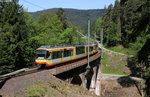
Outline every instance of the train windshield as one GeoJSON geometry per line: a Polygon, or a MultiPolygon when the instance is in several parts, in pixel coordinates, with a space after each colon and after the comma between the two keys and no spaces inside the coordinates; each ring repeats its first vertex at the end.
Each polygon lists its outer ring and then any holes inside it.
{"type": "Polygon", "coordinates": [[[50,54],[49,53],[48,51],[44,50],[37,50],[36,49],[35,54],[36,59],[44,59],[48,58],[50,54]]]}

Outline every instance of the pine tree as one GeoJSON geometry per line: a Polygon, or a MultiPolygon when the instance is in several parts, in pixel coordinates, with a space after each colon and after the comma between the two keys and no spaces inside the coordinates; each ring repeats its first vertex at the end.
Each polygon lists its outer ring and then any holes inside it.
{"type": "Polygon", "coordinates": [[[68,25],[67,20],[67,18],[65,14],[63,9],[61,8],[59,8],[56,14],[57,14],[58,18],[62,23],[63,24],[63,28],[64,30],[67,29],[68,25]]]}
{"type": "Polygon", "coordinates": [[[28,35],[27,26],[25,20],[23,8],[18,4],[18,0],[13,0],[10,2],[4,2],[6,1],[0,2],[0,37],[0,67],[1,71],[0,73],[4,73],[24,67],[27,62],[28,61],[26,57],[29,57],[26,55],[27,45],[27,39],[28,35]]]}
{"type": "MultiPolygon", "coordinates": [[[[150,17],[149,19],[150,13],[149,11],[150,7],[150,1],[148,0],[120,0],[120,2],[119,3],[118,0],[115,3],[114,7],[109,6],[105,15],[102,17],[101,22],[97,22],[96,26],[99,31],[99,29],[103,28],[104,30],[104,41],[107,46],[114,46],[115,40],[120,40],[120,44],[129,49],[131,49],[135,51],[135,52],[138,56],[139,60],[138,60],[140,64],[143,63],[143,67],[145,68],[141,68],[143,77],[146,81],[146,88],[147,96],[149,96],[150,94],[149,95],[150,88],[149,90],[150,84],[150,50],[149,52],[150,46],[150,17]],[[97,27],[99,25],[102,27],[97,27]],[[117,36],[118,34],[118,38],[117,36]]],[[[140,71],[139,74],[141,73],[140,71]]]]}

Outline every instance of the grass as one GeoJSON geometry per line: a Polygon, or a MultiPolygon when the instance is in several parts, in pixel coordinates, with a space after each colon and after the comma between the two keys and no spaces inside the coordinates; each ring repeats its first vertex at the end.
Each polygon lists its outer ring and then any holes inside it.
{"type": "Polygon", "coordinates": [[[26,87],[26,96],[28,97],[75,97],[79,95],[93,95],[90,97],[98,97],[96,96],[88,91],[88,90],[83,88],[80,86],[69,84],[62,81],[56,80],[52,81],[52,80],[50,81],[42,81],[36,82],[32,84],[31,85],[26,87]],[[72,95],[73,93],[73,96],[72,95]]]}
{"type": "Polygon", "coordinates": [[[114,47],[108,48],[109,49],[116,52],[123,53],[129,55],[136,55],[136,52],[135,51],[128,48],[124,48],[123,46],[119,45],[114,47]]]}
{"type": "Polygon", "coordinates": [[[69,84],[65,84],[52,82],[48,82],[49,86],[51,87],[56,91],[60,93],[65,96],[67,96],[67,94],[65,90],[71,87],[69,84]]]}
{"type": "Polygon", "coordinates": [[[108,74],[112,74],[123,75],[128,75],[126,74],[120,70],[120,67],[115,67],[115,68],[111,66],[108,66],[102,65],[101,68],[102,73],[108,74]]]}
{"type": "Polygon", "coordinates": [[[44,97],[46,94],[48,90],[46,89],[48,88],[42,85],[38,84],[37,85],[33,85],[28,87],[27,90],[27,97],[44,97]]]}
{"type": "Polygon", "coordinates": [[[102,64],[107,64],[108,60],[108,56],[109,57],[106,53],[105,51],[103,52],[102,53],[102,64]]]}
{"type": "Polygon", "coordinates": [[[127,63],[126,57],[122,57],[122,56],[111,53],[111,54],[106,51],[103,51],[102,57],[103,59],[102,60],[101,71],[102,73],[111,74],[125,75],[129,75],[125,73],[125,70],[126,66],[125,66],[127,63]]]}
{"type": "Polygon", "coordinates": [[[59,93],[65,96],[67,96],[67,94],[65,90],[66,87],[69,87],[69,85],[66,85],[65,83],[65,85],[61,83],[54,82],[48,81],[49,82],[45,81],[39,81],[41,82],[37,82],[29,86],[28,86],[26,90],[27,90],[26,93],[27,93],[27,97],[44,97],[46,95],[50,95],[50,97],[56,97],[58,94],[59,93]]]}

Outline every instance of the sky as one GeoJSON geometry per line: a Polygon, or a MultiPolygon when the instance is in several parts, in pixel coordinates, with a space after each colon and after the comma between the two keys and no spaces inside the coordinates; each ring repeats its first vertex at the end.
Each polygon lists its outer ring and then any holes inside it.
{"type": "Polygon", "coordinates": [[[88,9],[102,9],[105,7],[103,6],[108,6],[110,4],[114,4],[115,0],[19,0],[19,4],[22,5],[23,5],[24,9],[28,11],[29,12],[33,12],[47,9],[52,8],[66,8],[81,9],[85,10],[88,9]]]}

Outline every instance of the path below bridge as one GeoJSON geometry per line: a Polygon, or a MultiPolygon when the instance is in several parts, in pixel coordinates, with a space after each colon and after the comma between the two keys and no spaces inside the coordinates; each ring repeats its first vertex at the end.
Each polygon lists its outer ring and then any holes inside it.
{"type": "Polygon", "coordinates": [[[127,76],[121,75],[105,74],[101,74],[101,96],[104,97],[141,97],[141,92],[140,88],[141,84],[140,81],[142,81],[142,79],[134,77],[127,76]]]}

